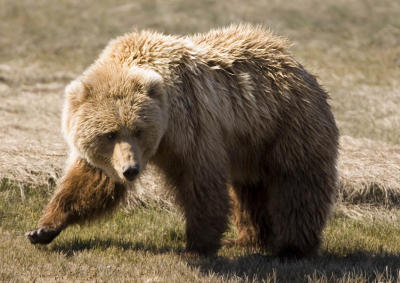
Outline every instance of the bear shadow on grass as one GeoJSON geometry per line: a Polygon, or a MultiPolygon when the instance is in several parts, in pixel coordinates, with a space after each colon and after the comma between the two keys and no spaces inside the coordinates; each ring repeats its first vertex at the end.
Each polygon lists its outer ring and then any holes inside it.
{"type": "Polygon", "coordinates": [[[109,248],[114,248],[121,249],[125,251],[131,250],[134,251],[141,251],[150,252],[154,254],[173,253],[181,253],[184,249],[175,248],[168,246],[158,246],[147,243],[140,242],[136,241],[135,242],[123,240],[123,239],[118,240],[110,238],[106,239],[102,238],[103,239],[98,238],[86,239],[73,238],[73,239],[55,243],[51,246],[50,250],[54,252],[58,252],[70,257],[76,253],[88,250],[96,249],[105,250],[109,248]]]}
{"type": "MultiPolygon", "coordinates": [[[[296,281],[303,279],[325,276],[328,280],[333,277],[340,278],[347,274],[351,274],[351,278],[360,276],[369,280],[374,280],[377,273],[384,274],[386,279],[400,279],[400,254],[394,254],[386,253],[374,254],[360,250],[344,256],[340,256],[324,252],[322,256],[314,259],[294,260],[282,261],[273,256],[253,252],[246,255],[230,258],[222,256],[206,257],[182,257],[188,264],[191,268],[198,269],[206,276],[211,273],[215,273],[226,278],[241,278],[248,281],[263,281],[267,276],[279,282],[296,281]]],[[[143,251],[155,254],[171,253],[182,254],[183,248],[167,246],[158,246],[148,243],[127,241],[123,240],[94,238],[90,239],[83,239],[76,238],[58,243],[54,243],[50,251],[63,253],[68,257],[73,256],[75,253],[87,250],[98,249],[105,250],[112,247],[121,249],[125,251],[143,251]]]]}
{"type": "Polygon", "coordinates": [[[292,260],[283,261],[274,256],[260,254],[256,253],[238,257],[233,259],[224,257],[202,258],[188,261],[188,264],[194,268],[199,268],[202,273],[206,275],[212,273],[218,274],[227,278],[240,278],[246,281],[253,282],[263,281],[268,277],[274,281],[281,282],[287,282],[312,281],[325,276],[328,281],[351,275],[352,278],[367,278],[368,281],[376,279],[376,274],[383,274],[385,281],[400,280],[400,254],[394,254],[384,253],[375,255],[364,251],[358,251],[346,256],[341,256],[325,253],[319,257],[314,259],[292,260]]]}

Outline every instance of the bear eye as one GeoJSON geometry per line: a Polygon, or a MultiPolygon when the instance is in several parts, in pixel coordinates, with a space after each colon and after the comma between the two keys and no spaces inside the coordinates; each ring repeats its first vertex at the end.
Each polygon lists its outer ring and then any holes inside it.
{"type": "Polygon", "coordinates": [[[151,86],[148,90],[148,95],[151,97],[155,97],[157,93],[156,87],[155,86],[151,86]]]}
{"type": "Polygon", "coordinates": [[[111,133],[107,133],[106,136],[109,141],[114,141],[116,139],[117,135],[117,133],[115,132],[109,132],[111,133]]]}
{"type": "Polygon", "coordinates": [[[142,130],[140,129],[136,129],[133,134],[134,137],[139,138],[141,136],[142,132],[142,130]]]}

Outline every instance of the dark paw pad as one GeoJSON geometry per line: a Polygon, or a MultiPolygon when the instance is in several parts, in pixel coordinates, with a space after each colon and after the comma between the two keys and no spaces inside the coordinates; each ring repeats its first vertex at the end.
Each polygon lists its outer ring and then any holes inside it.
{"type": "Polygon", "coordinates": [[[41,228],[27,232],[25,235],[29,240],[32,244],[47,244],[51,242],[61,231],[60,230],[50,229],[43,227],[41,227],[41,228]]]}

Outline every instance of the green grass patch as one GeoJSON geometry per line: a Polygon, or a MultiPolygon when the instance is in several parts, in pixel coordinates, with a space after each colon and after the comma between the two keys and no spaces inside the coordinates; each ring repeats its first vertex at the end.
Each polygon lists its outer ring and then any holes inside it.
{"type": "MultiPolygon", "coordinates": [[[[295,281],[322,282],[335,281],[344,282],[381,280],[390,281],[398,279],[400,264],[400,225],[382,221],[356,220],[340,217],[331,220],[324,233],[324,241],[321,257],[309,260],[282,262],[269,254],[264,254],[257,250],[233,247],[223,247],[219,252],[218,256],[206,258],[188,257],[182,255],[185,242],[183,216],[177,211],[166,211],[156,207],[140,208],[130,212],[119,211],[109,218],[85,225],[69,227],[49,246],[33,246],[24,238],[24,233],[35,226],[41,212],[49,197],[47,188],[22,187],[24,198],[18,185],[8,180],[2,180],[0,188],[0,281],[39,280],[58,280],[143,281],[148,280],[158,282],[207,282],[224,281],[231,282],[254,281],[295,281]]],[[[225,237],[231,238],[235,236],[232,228],[225,237]]]]}

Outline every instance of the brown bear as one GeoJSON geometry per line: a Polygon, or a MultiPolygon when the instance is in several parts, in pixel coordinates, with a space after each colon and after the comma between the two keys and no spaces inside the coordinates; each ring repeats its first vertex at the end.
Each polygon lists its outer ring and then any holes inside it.
{"type": "Polygon", "coordinates": [[[111,211],[125,195],[126,187],[133,187],[137,178],[150,162],[165,172],[178,204],[183,208],[186,224],[186,251],[199,254],[214,254],[221,245],[221,236],[226,231],[232,207],[238,230],[238,244],[253,243],[281,257],[300,257],[317,255],[321,241],[321,234],[330,212],[336,193],[337,169],[338,131],[327,100],[328,96],[316,81],[287,51],[287,42],[262,28],[245,25],[234,25],[226,28],[188,37],[170,36],[148,31],[130,33],[111,41],[94,64],[66,88],[66,97],[63,115],[63,131],[70,148],[70,158],[66,173],[39,223],[39,228],[26,233],[32,243],[48,243],[70,224],[82,222],[111,211]]]}

